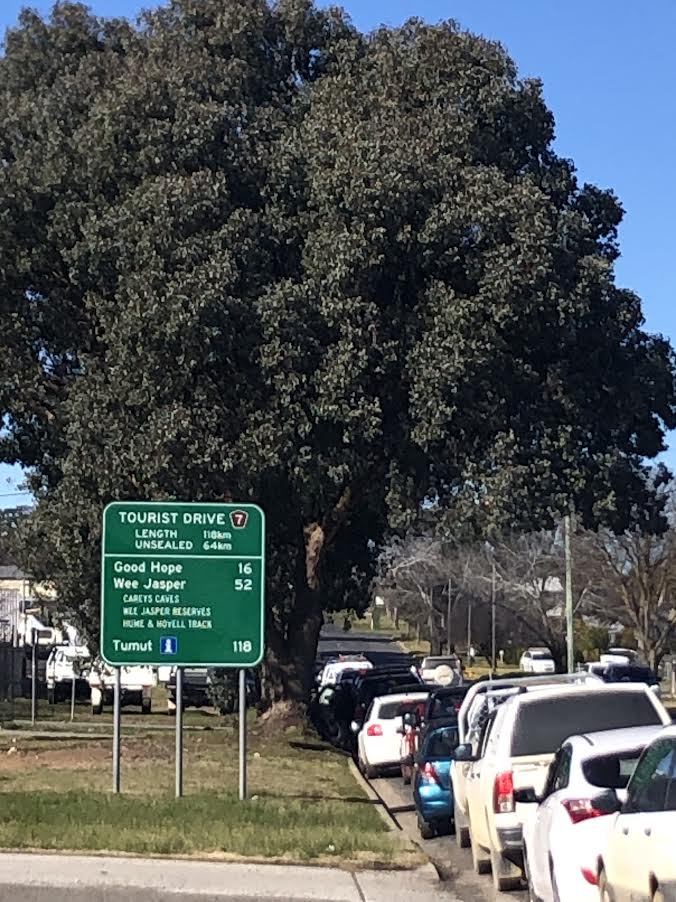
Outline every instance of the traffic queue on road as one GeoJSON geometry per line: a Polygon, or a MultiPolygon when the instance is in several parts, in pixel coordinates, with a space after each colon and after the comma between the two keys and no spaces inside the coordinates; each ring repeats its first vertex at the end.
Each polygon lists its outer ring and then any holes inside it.
{"type": "MultiPolygon", "coordinates": [[[[441,664],[435,673],[405,663],[381,668],[357,657],[342,660],[331,692],[318,674],[318,722],[328,737],[350,749],[366,779],[394,775],[410,786],[422,840],[453,833],[458,846],[470,849],[474,871],[491,876],[496,893],[524,889],[532,902],[676,902],[676,729],[648,674],[644,681],[611,678],[618,661],[601,662],[606,668],[589,667],[571,675],[543,672],[543,667],[468,683],[460,666],[441,664]]],[[[634,662],[625,662],[621,667],[641,667],[634,662]]]]}

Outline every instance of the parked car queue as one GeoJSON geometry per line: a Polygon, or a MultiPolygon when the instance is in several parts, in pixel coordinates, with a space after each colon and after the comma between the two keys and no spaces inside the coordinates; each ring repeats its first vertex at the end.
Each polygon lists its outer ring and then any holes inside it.
{"type": "Polygon", "coordinates": [[[359,720],[351,720],[359,766],[368,777],[399,771],[404,783],[411,782],[421,836],[426,839],[454,829],[458,845],[471,847],[473,866],[478,873],[490,873],[497,893],[526,886],[530,900],[570,902],[598,899],[608,902],[676,900],[676,856],[672,853],[676,813],[676,729],[660,700],[646,683],[606,682],[596,673],[530,675],[480,682],[450,690],[409,681],[409,676],[371,669],[369,682],[391,681],[383,695],[373,695],[359,720]]]}

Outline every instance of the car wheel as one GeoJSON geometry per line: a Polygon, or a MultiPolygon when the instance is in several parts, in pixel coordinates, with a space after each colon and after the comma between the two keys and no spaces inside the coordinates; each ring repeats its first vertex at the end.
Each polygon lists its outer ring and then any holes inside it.
{"type": "Polygon", "coordinates": [[[608,884],[607,876],[605,871],[603,868],[599,877],[598,887],[599,885],[599,894],[600,902],[614,902],[612,892],[608,884]]]}
{"type": "Polygon", "coordinates": [[[53,706],[56,702],[55,688],[49,688],[47,693],[48,699],[48,704],[53,706]]]}
{"type": "Polygon", "coordinates": [[[152,701],[150,697],[143,697],[141,704],[141,710],[143,715],[147,715],[151,714],[152,705],[152,701]]]}
{"type": "MultiPolygon", "coordinates": [[[[513,873],[514,866],[503,858],[502,854],[491,849],[490,854],[490,861],[494,888],[496,892],[507,892],[518,888],[521,883],[521,879],[513,873]]],[[[556,898],[554,902],[560,902],[556,898]]]]}
{"type": "Polygon", "coordinates": [[[409,768],[403,766],[402,771],[402,778],[403,784],[407,786],[411,784],[411,773],[409,768]]]}
{"type": "Polygon", "coordinates": [[[524,848],[524,874],[527,885],[528,898],[529,902],[541,902],[541,899],[537,895],[534,888],[533,882],[525,847],[524,848]]]}
{"type": "Polygon", "coordinates": [[[379,769],[375,767],[369,765],[365,763],[363,772],[365,777],[369,780],[373,780],[379,778],[379,769]]]}
{"type": "Polygon", "coordinates": [[[91,712],[94,716],[103,714],[103,703],[102,701],[97,704],[92,706],[91,712]]]}
{"type": "Polygon", "coordinates": [[[436,830],[434,826],[426,821],[419,815],[418,818],[418,827],[422,840],[432,840],[436,835],[436,830]]]}
{"type": "Polygon", "coordinates": [[[470,824],[469,828],[470,844],[473,866],[475,872],[480,875],[484,875],[489,873],[491,865],[490,857],[486,853],[484,849],[475,841],[470,824]]]}
{"type": "Polygon", "coordinates": [[[460,848],[468,848],[470,845],[470,838],[468,826],[463,825],[463,818],[457,804],[454,800],[454,813],[455,835],[456,845],[460,848]]]}
{"type": "Polygon", "coordinates": [[[559,893],[553,861],[550,857],[549,862],[550,876],[550,880],[552,891],[552,896],[553,902],[561,902],[561,898],[559,893]]]}

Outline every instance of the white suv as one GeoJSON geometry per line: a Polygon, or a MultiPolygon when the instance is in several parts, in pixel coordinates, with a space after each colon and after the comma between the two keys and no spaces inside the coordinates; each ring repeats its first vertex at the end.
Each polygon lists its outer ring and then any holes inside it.
{"type": "Polygon", "coordinates": [[[535,814],[533,805],[515,803],[514,790],[532,787],[538,795],[543,792],[549,768],[557,750],[570,735],[626,727],[649,726],[672,723],[668,713],[657,697],[642,685],[607,685],[599,684],[532,687],[523,687],[491,714],[477,755],[470,745],[459,746],[455,752],[455,760],[471,760],[467,782],[467,806],[473,862],[477,872],[482,873],[492,870],[494,885],[497,891],[511,890],[520,883],[523,869],[522,838],[523,823],[535,814]]]}

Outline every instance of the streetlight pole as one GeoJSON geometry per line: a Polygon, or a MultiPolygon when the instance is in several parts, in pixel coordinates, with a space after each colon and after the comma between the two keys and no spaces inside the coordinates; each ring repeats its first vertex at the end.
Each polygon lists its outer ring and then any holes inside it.
{"type": "Polygon", "coordinates": [[[491,597],[491,669],[493,673],[496,668],[496,569],[494,556],[492,555],[491,597]]]}
{"type": "Polygon", "coordinates": [[[573,673],[575,669],[574,640],[573,596],[572,573],[571,535],[574,527],[572,514],[568,513],[564,519],[564,545],[565,567],[565,591],[567,658],[567,669],[569,673],[573,673]]]}

